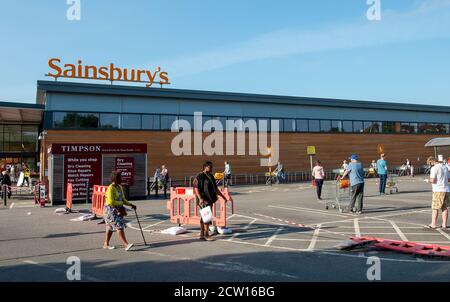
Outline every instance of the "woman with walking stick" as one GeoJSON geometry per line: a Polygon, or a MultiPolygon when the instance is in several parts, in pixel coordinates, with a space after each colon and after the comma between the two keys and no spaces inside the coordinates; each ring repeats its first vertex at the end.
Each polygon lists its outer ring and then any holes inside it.
{"type": "Polygon", "coordinates": [[[119,237],[125,246],[125,250],[128,251],[132,248],[134,244],[127,241],[124,230],[126,226],[124,218],[127,214],[124,205],[131,206],[135,211],[137,207],[133,204],[126,200],[124,192],[121,183],[121,172],[115,171],[111,175],[111,183],[106,192],[106,198],[104,210],[104,217],[106,226],[105,241],[103,247],[105,249],[114,249],[115,247],[109,245],[113,231],[117,231],[119,237]]]}

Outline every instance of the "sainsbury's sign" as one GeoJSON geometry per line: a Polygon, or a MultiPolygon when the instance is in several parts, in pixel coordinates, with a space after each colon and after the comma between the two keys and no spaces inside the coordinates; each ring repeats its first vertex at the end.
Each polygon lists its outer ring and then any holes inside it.
{"type": "Polygon", "coordinates": [[[56,79],[60,77],[65,78],[72,78],[98,80],[134,82],[141,83],[146,83],[146,87],[151,87],[153,84],[166,85],[170,84],[168,74],[168,72],[162,70],[159,66],[153,70],[117,67],[113,62],[105,66],[84,65],[82,60],[78,60],[76,64],[68,63],[62,63],[60,58],[51,58],[48,62],[51,71],[45,75],[56,79]]]}

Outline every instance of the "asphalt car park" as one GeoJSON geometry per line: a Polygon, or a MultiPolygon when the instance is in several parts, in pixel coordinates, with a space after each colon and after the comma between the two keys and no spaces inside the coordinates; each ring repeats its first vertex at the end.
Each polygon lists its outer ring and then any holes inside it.
{"type": "MultiPolygon", "coordinates": [[[[377,194],[377,179],[368,179],[366,183],[364,214],[358,215],[339,211],[331,207],[326,210],[324,201],[317,201],[314,190],[309,183],[262,186],[230,187],[235,207],[234,214],[228,216],[227,225],[233,232],[228,235],[216,235],[213,242],[198,241],[199,226],[186,226],[188,233],[175,236],[162,234],[161,231],[173,226],[165,200],[137,200],[139,218],[148,246],[144,245],[136,218],[131,211],[127,217],[128,225],[126,232],[129,241],[137,243],[132,251],[125,252],[114,234],[112,242],[118,249],[107,251],[102,249],[105,224],[98,224],[99,220],[74,222],[70,220],[80,214],[55,215],[54,208],[38,208],[22,200],[0,210],[1,231],[0,246],[0,281],[67,281],[68,257],[75,256],[81,260],[81,281],[368,281],[367,272],[370,267],[370,259],[380,259],[380,281],[450,281],[450,261],[445,259],[419,258],[412,255],[374,249],[365,249],[346,251],[337,250],[336,246],[352,236],[366,236],[431,244],[450,245],[450,234],[440,229],[432,230],[424,228],[431,220],[431,188],[420,176],[415,178],[403,177],[397,180],[399,192],[382,196],[377,194]]],[[[75,210],[88,211],[89,205],[81,204],[75,206],[75,210]]],[[[324,189],[333,192],[334,182],[327,182],[324,189]]]]}

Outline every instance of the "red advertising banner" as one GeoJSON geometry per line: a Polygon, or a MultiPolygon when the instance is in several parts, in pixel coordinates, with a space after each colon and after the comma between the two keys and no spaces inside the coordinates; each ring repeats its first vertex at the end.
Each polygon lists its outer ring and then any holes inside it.
{"type": "Polygon", "coordinates": [[[72,195],[74,200],[86,199],[86,185],[89,181],[89,186],[92,187],[96,184],[101,184],[102,180],[101,178],[102,168],[102,159],[101,154],[92,154],[88,155],[80,154],[68,154],[64,156],[64,196],[67,189],[67,183],[72,183],[72,195]]]}
{"type": "Polygon", "coordinates": [[[137,153],[147,153],[147,144],[51,144],[46,152],[53,154],[104,154],[137,153]]]}
{"type": "Polygon", "coordinates": [[[116,157],[115,160],[115,170],[118,171],[123,172],[121,173],[122,179],[122,184],[126,184],[130,186],[134,185],[134,158],[132,157],[116,157]]]}

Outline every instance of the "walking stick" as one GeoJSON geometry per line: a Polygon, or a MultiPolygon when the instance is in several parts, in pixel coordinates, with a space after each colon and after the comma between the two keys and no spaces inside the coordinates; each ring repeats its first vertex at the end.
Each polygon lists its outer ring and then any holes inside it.
{"type": "Polygon", "coordinates": [[[138,216],[136,209],[134,209],[137,221],[141,232],[142,236],[145,246],[147,246],[147,245],[144,235],[140,222],[138,216]]]}

